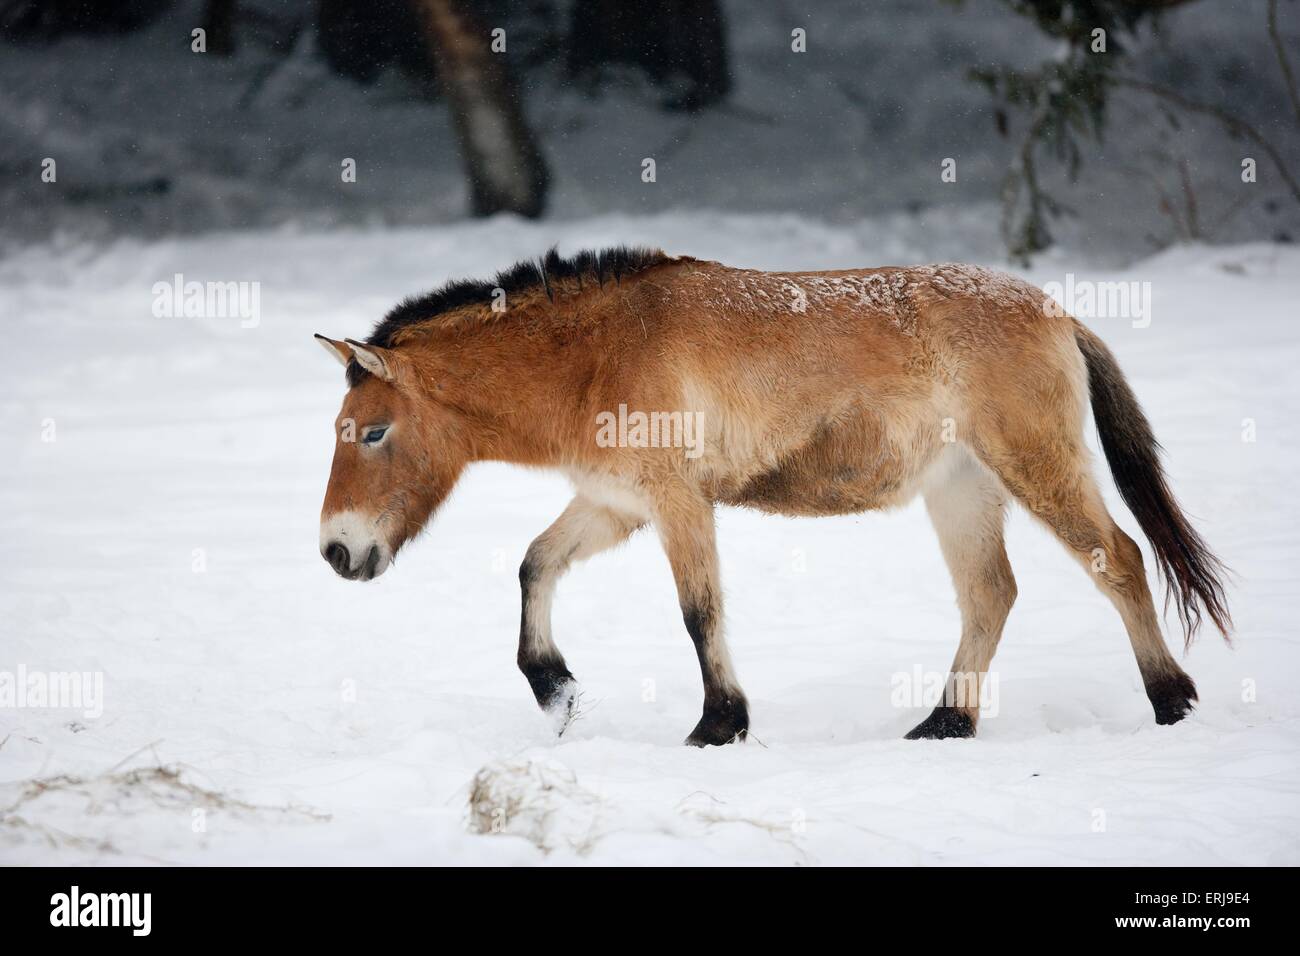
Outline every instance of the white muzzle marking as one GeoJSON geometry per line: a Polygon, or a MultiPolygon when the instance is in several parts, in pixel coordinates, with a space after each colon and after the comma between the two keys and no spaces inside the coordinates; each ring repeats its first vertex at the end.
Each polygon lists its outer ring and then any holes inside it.
{"type": "Polygon", "coordinates": [[[321,522],[320,539],[320,553],[342,577],[354,580],[369,580],[382,574],[392,562],[393,555],[379,524],[373,517],[349,510],[332,514],[321,522]]]}

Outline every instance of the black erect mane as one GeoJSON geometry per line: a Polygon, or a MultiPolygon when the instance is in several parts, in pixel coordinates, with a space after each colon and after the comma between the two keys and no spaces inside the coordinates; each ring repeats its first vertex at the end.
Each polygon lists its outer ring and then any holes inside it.
{"type": "MultiPolygon", "coordinates": [[[[607,280],[618,283],[621,279],[670,260],[661,250],[638,247],[619,246],[597,251],[582,251],[570,257],[561,257],[554,248],[536,260],[524,260],[500,272],[491,280],[454,280],[434,291],[405,299],[390,311],[375,327],[365,342],[382,347],[391,347],[396,336],[404,329],[424,323],[444,313],[466,305],[490,304],[496,288],[502,289],[507,297],[540,288],[554,301],[555,284],[568,280],[576,281],[580,287],[588,281],[601,288],[607,280]]],[[[355,386],[369,374],[354,361],[350,361],[347,368],[348,385],[355,386]]]]}

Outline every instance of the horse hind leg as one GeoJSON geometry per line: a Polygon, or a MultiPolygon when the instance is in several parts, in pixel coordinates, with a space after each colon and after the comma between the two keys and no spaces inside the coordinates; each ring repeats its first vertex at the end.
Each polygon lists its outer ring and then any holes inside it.
{"type": "Polygon", "coordinates": [[[959,646],[945,685],[944,696],[930,715],[905,736],[909,739],[935,739],[974,736],[978,721],[980,696],[1007,617],[1017,595],[1016,585],[1004,546],[1003,532],[1007,495],[998,480],[964,450],[955,445],[945,453],[949,458],[923,488],[925,503],[953,581],[963,624],[959,646]]]}
{"type": "Polygon", "coordinates": [[[1171,655],[1161,633],[1158,616],[1146,578],[1140,547],[1118,526],[1108,512],[1088,464],[1086,450],[1078,440],[1029,428],[1018,432],[1013,442],[1004,438],[989,443],[985,451],[989,465],[1029,511],[1044,523],[1088,572],[1122,617],[1157,724],[1174,724],[1187,715],[1197,697],[1195,685],[1171,655]]]}

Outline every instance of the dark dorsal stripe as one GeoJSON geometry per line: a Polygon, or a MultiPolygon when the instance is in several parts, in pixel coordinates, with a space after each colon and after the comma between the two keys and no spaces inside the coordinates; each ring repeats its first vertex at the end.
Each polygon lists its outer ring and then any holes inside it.
{"type": "MultiPolygon", "coordinates": [[[[599,287],[610,281],[618,283],[621,279],[670,260],[661,250],[638,247],[619,246],[599,251],[582,251],[570,257],[561,257],[554,247],[539,259],[522,261],[500,272],[491,280],[454,280],[434,291],[405,299],[389,312],[375,327],[365,342],[382,347],[390,347],[397,334],[404,329],[424,323],[456,308],[476,304],[489,305],[495,289],[501,288],[509,296],[541,288],[550,299],[554,300],[557,284],[575,280],[580,288],[589,281],[599,287]]],[[[346,368],[349,386],[355,386],[369,374],[352,360],[346,368]]]]}

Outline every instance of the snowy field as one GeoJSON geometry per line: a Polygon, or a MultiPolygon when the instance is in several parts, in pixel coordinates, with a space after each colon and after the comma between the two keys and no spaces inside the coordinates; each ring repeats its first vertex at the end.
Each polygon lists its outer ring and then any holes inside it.
{"type": "MultiPolygon", "coordinates": [[[[584,689],[584,716],[557,742],[514,665],[519,613],[516,569],[529,541],[557,515],[570,496],[562,478],[490,464],[473,468],[428,530],[382,579],[363,585],[339,580],[317,554],[318,521],[343,377],[310,333],[359,337],[398,298],[460,275],[481,276],[559,241],[561,251],[631,241],[756,268],[813,269],[917,262],[948,255],[959,234],[992,254],[989,210],[969,210],[961,222],[820,224],[787,216],[672,215],[526,224],[504,219],[450,227],[306,234],[290,230],[32,249],[0,262],[0,308],[5,324],[0,473],[0,670],[102,672],[102,715],[37,707],[0,707],[0,863],[801,864],[1300,864],[1300,667],[1296,482],[1299,251],[1281,244],[1175,250],[1112,274],[1059,252],[1029,273],[1034,282],[1122,278],[1152,283],[1152,322],[1090,321],[1118,354],[1161,438],[1178,495],[1234,572],[1235,649],[1204,633],[1183,662],[1200,687],[1201,708],[1176,727],[1156,727],[1118,616],[1059,546],[1021,512],[1013,513],[1007,543],[1021,591],[996,660],[1000,700],[974,740],[905,742],[901,736],[926,713],[891,703],[892,675],[947,668],[960,627],[951,586],[922,506],[843,519],[785,520],[725,509],[719,532],[731,648],[751,703],[754,740],[699,752],[679,744],[700,714],[700,679],[666,561],[650,533],[577,569],[559,586],[555,635],[584,689]],[[188,279],[260,282],[260,321],[154,317],[152,285],[178,272],[188,279]]],[[[1139,536],[1106,475],[1102,484],[1122,526],[1139,536]]]]}

